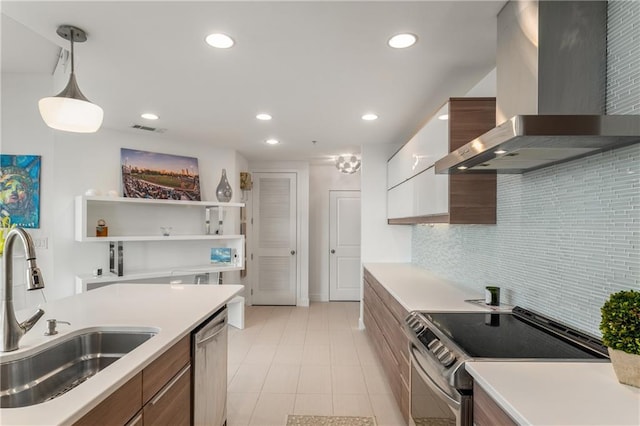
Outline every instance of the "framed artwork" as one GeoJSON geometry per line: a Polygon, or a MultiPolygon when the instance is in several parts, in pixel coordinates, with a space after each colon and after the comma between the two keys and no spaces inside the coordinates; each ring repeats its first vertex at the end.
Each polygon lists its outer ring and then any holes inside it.
{"type": "Polygon", "coordinates": [[[197,158],[122,148],[121,153],[121,164],[123,196],[133,198],[169,199],[176,200],[201,201],[201,190],[199,180],[198,162],[197,158]]]}
{"type": "Polygon", "coordinates": [[[231,263],[232,259],[232,248],[211,248],[211,263],[227,263],[225,264],[231,263]]]}
{"type": "Polygon", "coordinates": [[[10,217],[11,223],[24,228],[39,228],[40,204],[40,186],[41,156],[33,155],[9,155],[1,154],[0,159],[0,217],[10,217]]]}

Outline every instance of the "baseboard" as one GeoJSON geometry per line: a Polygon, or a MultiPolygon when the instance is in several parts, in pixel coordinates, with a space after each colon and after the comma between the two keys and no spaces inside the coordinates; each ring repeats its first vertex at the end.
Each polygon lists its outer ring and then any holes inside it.
{"type": "Polygon", "coordinates": [[[309,296],[309,300],[312,302],[328,302],[329,300],[328,294],[324,294],[320,293],[321,294],[310,294],[309,296]]]}
{"type": "Polygon", "coordinates": [[[309,299],[298,299],[297,302],[297,306],[308,307],[309,305],[309,299]]]}

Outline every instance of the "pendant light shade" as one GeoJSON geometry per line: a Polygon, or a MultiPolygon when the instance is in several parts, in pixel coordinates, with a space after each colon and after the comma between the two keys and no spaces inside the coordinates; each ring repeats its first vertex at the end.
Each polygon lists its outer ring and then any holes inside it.
{"type": "Polygon", "coordinates": [[[86,42],[86,33],[79,28],[67,25],[58,27],[57,34],[71,42],[71,73],[68,84],[58,95],[41,99],[38,104],[40,113],[47,126],[58,130],[81,133],[93,133],[99,129],[103,120],[103,111],[101,107],[90,102],[81,92],[77,84],[74,67],[74,42],[86,42]]]}

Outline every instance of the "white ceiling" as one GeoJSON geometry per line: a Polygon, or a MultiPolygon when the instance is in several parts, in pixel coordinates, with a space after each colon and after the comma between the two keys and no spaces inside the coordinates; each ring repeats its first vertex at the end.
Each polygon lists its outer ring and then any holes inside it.
{"type": "Polygon", "coordinates": [[[76,77],[85,96],[105,109],[104,127],[139,133],[129,127],[135,123],[167,129],[165,133],[152,135],[184,143],[206,143],[236,149],[250,160],[306,160],[317,162],[343,152],[359,152],[361,144],[402,143],[416,132],[424,121],[450,96],[462,96],[495,65],[496,16],[505,1],[346,2],[240,2],[198,2],[2,1],[2,72],[53,72],[60,46],[68,49],[69,44],[55,33],[60,24],[72,24],[86,30],[89,40],[76,46],[76,77]],[[400,51],[387,46],[388,37],[399,32],[411,32],[419,36],[418,44],[400,51]],[[203,40],[211,32],[225,32],[237,41],[232,49],[220,50],[209,47],[203,40]],[[156,112],[161,118],[153,123],[140,118],[141,112],[156,112]],[[375,112],[381,118],[371,123],[359,118],[366,112],[375,112]],[[266,111],[274,117],[271,122],[259,122],[254,115],[266,111]],[[267,146],[263,140],[274,137],[283,142],[276,147],[267,146]]]}

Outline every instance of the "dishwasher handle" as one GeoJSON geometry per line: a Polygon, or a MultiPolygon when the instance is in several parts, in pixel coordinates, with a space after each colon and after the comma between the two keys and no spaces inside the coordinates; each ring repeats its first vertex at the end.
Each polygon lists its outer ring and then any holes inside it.
{"type": "Polygon", "coordinates": [[[195,345],[199,346],[215,338],[219,334],[223,331],[227,324],[227,310],[226,308],[221,312],[214,318],[207,323],[201,330],[196,333],[195,345]]]}

